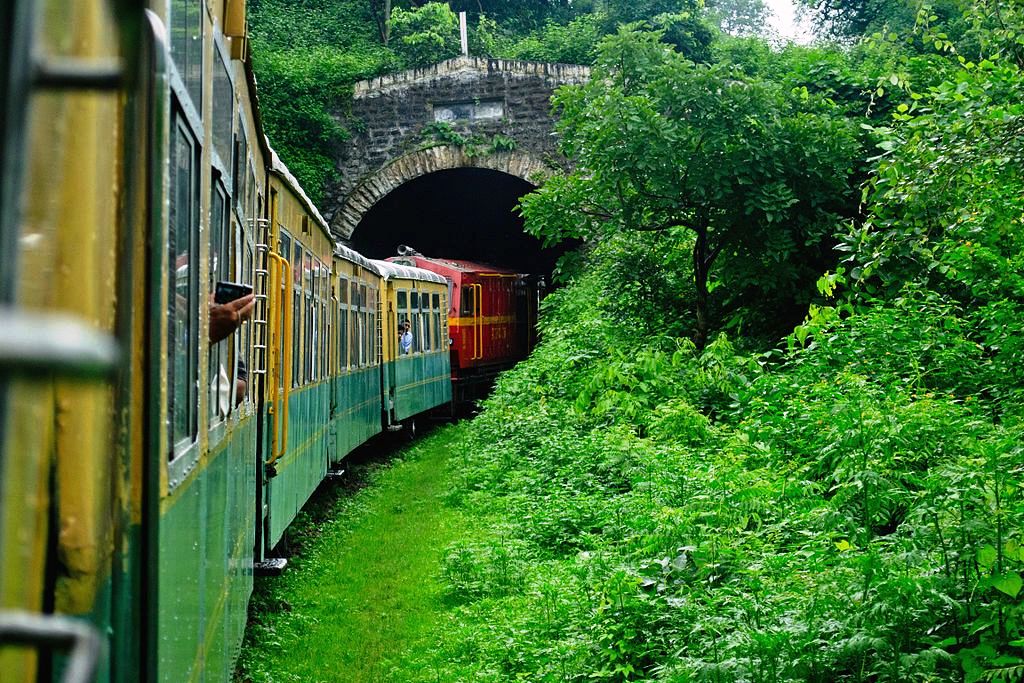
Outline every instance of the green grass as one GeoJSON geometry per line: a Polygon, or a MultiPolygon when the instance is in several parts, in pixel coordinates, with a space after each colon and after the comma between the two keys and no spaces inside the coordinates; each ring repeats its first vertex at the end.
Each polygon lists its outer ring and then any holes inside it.
{"type": "Polygon", "coordinates": [[[472,524],[464,514],[443,503],[449,480],[448,446],[460,428],[444,428],[403,451],[387,463],[357,467],[354,476],[362,488],[323,492],[289,535],[295,555],[282,577],[257,580],[251,621],[240,660],[239,681],[343,681],[347,683],[398,680],[390,671],[401,661],[408,661],[410,651],[429,649],[445,606],[440,576],[440,562],[446,546],[471,534],[472,524]]]}

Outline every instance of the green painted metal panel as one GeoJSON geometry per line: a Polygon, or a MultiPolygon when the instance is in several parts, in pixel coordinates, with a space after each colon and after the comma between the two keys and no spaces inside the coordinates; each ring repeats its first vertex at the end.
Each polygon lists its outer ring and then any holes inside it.
{"type": "Polygon", "coordinates": [[[330,450],[331,463],[339,461],[354,449],[381,431],[382,409],[381,375],[379,365],[335,377],[333,381],[334,388],[332,421],[333,443],[330,450]]]}
{"type": "Polygon", "coordinates": [[[173,492],[160,516],[157,600],[158,650],[157,657],[158,681],[229,681],[245,626],[247,602],[251,594],[255,515],[251,501],[255,499],[256,484],[253,457],[255,451],[256,419],[248,416],[229,429],[195,474],[173,492]]]}
{"type": "Polygon", "coordinates": [[[326,475],[328,464],[328,443],[330,416],[330,397],[331,383],[325,381],[292,390],[289,399],[288,432],[287,451],[275,464],[277,474],[266,483],[266,499],[269,503],[269,544],[272,548],[280,541],[287,527],[326,475]]]}
{"type": "Polygon", "coordinates": [[[401,357],[393,362],[394,385],[392,389],[394,398],[394,411],[396,419],[402,420],[451,401],[450,360],[449,353],[446,351],[427,354],[416,354],[401,357]]]}

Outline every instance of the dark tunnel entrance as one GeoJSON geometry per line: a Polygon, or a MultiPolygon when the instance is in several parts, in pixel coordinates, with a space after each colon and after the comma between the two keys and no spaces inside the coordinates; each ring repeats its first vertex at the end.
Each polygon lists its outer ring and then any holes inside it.
{"type": "Polygon", "coordinates": [[[408,182],[387,195],[365,214],[350,238],[352,247],[368,257],[380,259],[396,255],[398,245],[406,245],[429,257],[469,260],[544,276],[548,283],[556,261],[569,247],[563,246],[543,249],[539,240],[523,232],[523,219],[513,211],[520,197],[534,189],[533,185],[515,176],[489,169],[462,168],[431,173],[408,182]]]}

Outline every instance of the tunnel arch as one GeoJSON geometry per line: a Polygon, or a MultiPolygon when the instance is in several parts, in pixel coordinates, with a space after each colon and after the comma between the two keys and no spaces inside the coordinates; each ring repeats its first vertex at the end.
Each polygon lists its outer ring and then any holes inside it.
{"type": "Polygon", "coordinates": [[[534,153],[518,151],[499,152],[483,155],[470,155],[462,146],[442,145],[414,151],[396,159],[363,180],[348,194],[345,202],[333,218],[331,224],[332,231],[345,239],[350,239],[365,215],[383,198],[406,183],[437,172],[466,168],[486,169],[503,173],[520,179],[535,187],[555,170],[534,153]]]}

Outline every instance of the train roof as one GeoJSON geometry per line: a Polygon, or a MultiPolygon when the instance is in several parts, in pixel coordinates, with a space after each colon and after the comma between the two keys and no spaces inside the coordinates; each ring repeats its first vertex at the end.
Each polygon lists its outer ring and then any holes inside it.
{"type": "Polygon", "coordinates": [[[354,250],[338,243],[334,244],[334,256],[357,264],[379,276],[383,275],[380,270],[376,261],[371,260],[354,250]]]}
{"type": "Polygon", "coordinates": [[[440,284],[447,284],[447,279],[436,273],[420,268],[379,260],[371,260],[385,280],[400,278],[405,279],[434,282],[440,284]]]}
{"type": "Polygon", "coordinates": [[[464,260],[427,257],[419,254],[412,254],[405,256],[389,257],[389,262],[405,265],[409,263],[426,262],[444,268],[463,273],[495,273],[505,275],[519,275],[518,271],[506,268],[464,260]]]}

